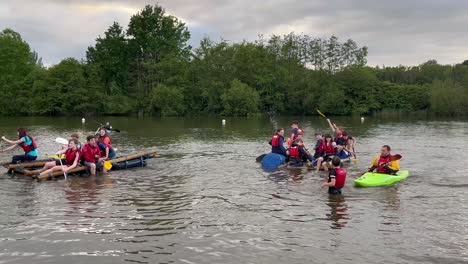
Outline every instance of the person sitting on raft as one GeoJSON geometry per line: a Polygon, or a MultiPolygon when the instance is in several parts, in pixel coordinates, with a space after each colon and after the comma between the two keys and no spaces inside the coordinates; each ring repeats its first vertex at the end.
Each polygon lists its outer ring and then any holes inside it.
{"type": "Polygon", "coordinates": [[[291,129],[291,134],[287,141],[288,148],[289,147],[291,147],[293,142],[294,142],[298,139],[302,139],[303,135],[303,131],[298,127],[299,123],[298,121],[294,121],[290,124],[292,131],[291,129]]]}
{"type": "Polygon", "coordinates": [[[82,145],[79,141],[79,135],[76,133],[72,134],[70,137],[71,139],[75,139],[77,142],[77,148],[80,150],[82,147],[82,145]]]}
{"type": "Polygon", "coordinates": [[[98,144],[99,148],[101,151],[101,156],[103,156],[106,160],[114,158],[116,154],[112,146],[112,140],[110,136],[108,134],[106,129],[102,128],[99,133],[98,144]]]}
{"type": "Polygon", "coordinates": [[[310,161],[312,161],[312,156],[306,148],[302,140],[301,139],[297,139],[292,145],[289,149],[289,163],[291,164],[295,164],[310,161]]]}
{"type": "Polygon", "coordinates": [[[81,154],[78,148],[78,144],[79,144],[78,140],[74,139],[70,139],[67,148],[57,152],[56,155],[60,157],[64,154],[65,158],[61,160],[58,160],[47,162],[41,170],[39,176],[48,175],[53,172],[62,170],[65,173],[75,168],[79,165],[80,161],[81,154]]]}
{"type": "Polygon", "coordinates": [[[31,161],[36,160],[38,155],[37,150],[37,145],[35,141],[28,133],[25,128],[18,128],[17,132],[18,136],[18,140],[14,141],[8,139],[4,136],[1,137],[2,140],[12,145],[0,151],[1,152],[9,151],[13,149],[18,146],[22,148],[25,154],[23,155],[16,155],[12,157],[11,164],[17,164],[18,162],[31,161]]]}
{"type": "Polygon", "coordinates": [[[272,147],[271,153],[272,152],[273,153],[280,154],[286,157],[287,157],[289,153],[288,152],[284,146],[284,129],[280,128],[279,130],[278,128],[275,134],[272,138],[269,143],[272,147]]]}
{"type": "Polygon", "coordinates": [[[318,172],[321,168],[328,172],[328,164],[336,154],[336,144],[333,140],[332,136],[330,134],[326,134],[325,136],[325,140],[322,140],[323,147],[323,151],[324,155],[323,155],[317,159],[317,163],[316,167],[318,172]]]}
{"type": "Polygon", "coordinates": [[[342,157],[340,158],[345,158],[350,156],[350,153],[353,153],[353,147],[356,141],[353,137],[349,135],[347,131],[343,131],[336,139],[335,141],[337,145],[337,150],[338,156],[342,157]]]}
{"type": "Polygon", "coordinates": [[[343,193],[342,192],[342,188],[344,187],[346,179],[347,174],[345,169],[344,168],[340,168],[341,163],[341,159],[335,156],[332,160],[332,166],[329,172],[327,182],[322,184],[320,188],[329,187],[328,193],[334,195],[343,193]]]}
{"type": "Polygon", "coordinates": [[[337,145],[337,154],[340,158],[344,159],[350,156],[350,153],[353,153],[352,149],[355,143],[356,142],[354,138],[349,135],[347,131],[344,131],[340,128],[334,123],[332,123],[330,119],[326,119],[335,137],[335,141],[337,145]]]}
{"type": "Polygon", "coordinates": [[[368,172],[373,172],[375,169],[377,173],[390,174],[395,174],[399,171],[400,167],[399,160],[393,161],[391,161],[391,152],[390,154],[391,149],[389,145],[384,145],[381,150],[381,154],[380,155],[376,155],[372,162],[371,166],[369,168],[368,172]]]}
{"type": "Polygon", "coordinates": [[[324,146],[325,146],[323,137],[321,132],[316,132],[315,135],[316,140],[317,140],[315,145],[314,148],[314,152],[315,150],[313,157],[313,165],[316,166],[317,164],[317,160],[325,155],[325,150],[324,146]]]}
{"type": "Polygon", "coordinates": [[[107,172],[103,164],[105,160],[105,159],[101,157],[101,152],[96,142],[96,138],[92,135],[91,135],[87,137],[87,142],[88,143],[83,146],[81,151],[84,162],[84,164],[90,171],[91,175],[95,175],[96,174],[96,170],[102,170],[103,174],[107,172]]]}

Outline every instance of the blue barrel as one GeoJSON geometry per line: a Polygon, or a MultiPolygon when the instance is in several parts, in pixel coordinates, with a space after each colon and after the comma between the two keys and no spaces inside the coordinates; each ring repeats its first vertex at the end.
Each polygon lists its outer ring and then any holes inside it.
{"type": "Polygon", "coordinates": [[[337,155],[341,160],[345,160],[350,158],[351,156],[350,154],[344,151],[342,151],[337,155]]]}
{"type": "Polygon", "coordinates": [[[262,168],[269,169],[273,169],[278,167],[284,164],[286,160],[286,157],[280,154],[272,153],[268,153],[263,159],[261,163],[262,164],[262,168]]]}

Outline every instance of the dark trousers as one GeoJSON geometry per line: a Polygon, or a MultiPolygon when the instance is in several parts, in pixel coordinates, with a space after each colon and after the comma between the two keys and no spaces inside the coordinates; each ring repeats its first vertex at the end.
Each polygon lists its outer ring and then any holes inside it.
{"type": "Polygon", "coordinates": [[[37,156],[25,155],[16,155],[12,157],[12,164],[17,164],[19,162],[29,161],[33,161],[37,159],[37,156]]]}

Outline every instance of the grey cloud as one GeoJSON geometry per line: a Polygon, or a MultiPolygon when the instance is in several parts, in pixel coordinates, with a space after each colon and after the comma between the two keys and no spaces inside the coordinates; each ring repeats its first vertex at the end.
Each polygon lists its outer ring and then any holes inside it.
{"type": "MultiPolygon", "coordinates": [[[[351,38],[357,41],[359,45],[369,46],[369,65],[380,65],[417,64],[433,58],[442,63],[456,63],[468,58],[468,37],[466,33],[468,1],[405,0],[384,1],[366,0],[338,0],[320,1],[304,0],[288,1],[284,0],[256,1],[250,0],[226,1],[210,0],[186,1],[163,0],[158,2],[171,14],[184,20],[192,31],[193,38],[191,44],[195,43],[205,34],[215,39],[222,38],[238,42],[243,39],[254,40],[259,35],[282,34],[292,30],[312,36],[327,37],[334,34],[342,39],[351,38]]],[[[7,0],[0,3],[0,27],[6,25],[20,32],[43,57],[46,62],[55,63],[66,56],[83,57],[87,46],[92,45],[96,37],[104,32],[114,19],[126,27],[131,14],[116,8],[108,8],[101,13],[83,12],[76,9],[76,5],[90,5],[105,4],[109,6],[123,6],[139,10],[149,2],[141,0],[100,0],[72,0],[66,1],[52,0],[20,1],[7,0]],[[7,16],[1,15],[6,5],[12,11],[12,15],[7,16]]]]}

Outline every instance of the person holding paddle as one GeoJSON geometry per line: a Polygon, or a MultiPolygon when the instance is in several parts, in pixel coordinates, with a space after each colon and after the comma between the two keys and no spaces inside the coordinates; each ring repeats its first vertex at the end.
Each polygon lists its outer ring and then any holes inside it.
{"type": "Polygon", "coordinates": [[[337,154],[340,158],[344,159],[348,157],[351,154],[355,155],[354,146],[356,142],[354,138],[348,134],[348,132],[343,130],[334,123],[333,124],[329,118],[328,118],[326,119],[331,129],[334,133],[335,139],[335,141],[337,145],[337,154]]]}
{"type": "Polygon", "coordinates": [[[12,146],[5,148],[7,149],[0,150],[0,152],[3,152],[11,150],[18,146],[22,148],[25,154],[23,155],[16,155],[12,157],[11,164],[16,164],[19,162],[29,161],[33,161],[37,159],[38,154],[36,148],[37,150],[37,145],[35,141],[28,133],[25,128],[18,128],[17,132],[18,136],[18,140],[14,141],[8,139],[4,136],[1,137],[2,140],[10,144],[12,146]]]}
{"type": "Polygon", "coordinates": [[[400,168],[399,159],[392,157],[391,152],[390,154],[391,148],[389,145],[384,145],[381,150],[381,154],[380,155],[376,155],[372,162],[371,166],[369,167],[368,172],[373,172],[375,169],[377,173],[388,174],[396,174],[399,170],[400,168]]]}
{"type": "Polygon", "coordinates": [[[78,166],[80,162],[80,152],[78,148],[79,143],[77,139],[70,139],[68,142],[68,148],[59,151],[55,154],[60,157],[64,154],[65,158],[61,160],[57,160],[45,163],[45,164],[38,177],[40,178],[41,176],[46,175],[53,172],[62,170],[65,174],[72,169],[78,166]]]}

